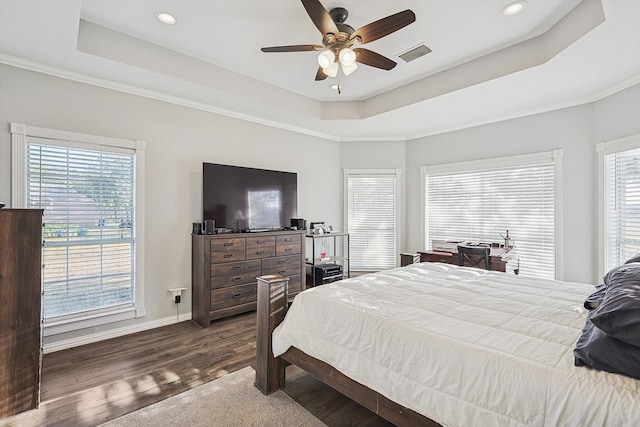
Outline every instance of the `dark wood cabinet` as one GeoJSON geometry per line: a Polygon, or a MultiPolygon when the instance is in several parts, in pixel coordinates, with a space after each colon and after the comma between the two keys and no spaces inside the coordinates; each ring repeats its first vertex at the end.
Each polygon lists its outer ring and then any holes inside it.
{"type": "Polygon", "coordinates": [[[203,327],[208,327],[210,321],[236,314],[256,309],[257,276],[276,274],[289,278],[289,294],[292,298],[299,292],[305,289],[304,261],[305,253],[302,236],[305,231],[279,231],[241,234],[192,235],[192,319],[203,327]]]}
{"type": "Polygon", "coordinates": [[[39,402],[41,359],[41,277],[42,225],[43,211],[39,209],[0,209],[0,419],[38,407],[39,402]]]}

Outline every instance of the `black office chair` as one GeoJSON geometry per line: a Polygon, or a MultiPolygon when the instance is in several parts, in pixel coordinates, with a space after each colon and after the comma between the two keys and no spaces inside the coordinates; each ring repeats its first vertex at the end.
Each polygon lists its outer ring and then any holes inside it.
{"type": "Polygon", "coordinates": [[[458,246],[459,264],[461,266],[466,266],[485,269],[485,270],[489,270],[489,265],[490,247],[464,246],[458,246]]]}

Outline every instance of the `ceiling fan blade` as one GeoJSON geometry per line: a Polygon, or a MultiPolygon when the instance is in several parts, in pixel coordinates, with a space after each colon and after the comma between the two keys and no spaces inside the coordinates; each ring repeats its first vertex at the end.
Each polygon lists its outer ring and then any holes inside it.
{"type": "Polygon", "coordinates": [[[409,9],[392,15],[391,15],[357,29],[351,36],[352,41],[356,37],[360,38],[362,44],[371,42],[394,32],[414,22],[416,18],[414,12],[409,9]]]}
{"type": "Polygon", "coordinates": [[[332,33],[337,35],[339,31],[336,25],[326,10],[322,5],[319,0],[301,0],[303,5],[312,21],[322,34],[332,33]]]}
{"type": "Polygon", "coordinates": [[[323,71],[322,67],[319,67],[317,73],[315,77],[315,80],[318,81],[324,80],[328,77],[323,71]]]}
{"type": "Polygon", "coordinates": [[[288,46],[284,46],[266,47],[261,48],[261,52],[287,52],[310,51],[321,50],[325,47],[317,45],[292,45],[288,46]]]}
{"type": "Polygon", "coordinates": [[[390,59],[384,56],[370,50],[362,48],[356,48],[352,50],[356,53],[356,61],[363,64],[382,69],[387,70],[391,70],[398,64],[390,59]]]}

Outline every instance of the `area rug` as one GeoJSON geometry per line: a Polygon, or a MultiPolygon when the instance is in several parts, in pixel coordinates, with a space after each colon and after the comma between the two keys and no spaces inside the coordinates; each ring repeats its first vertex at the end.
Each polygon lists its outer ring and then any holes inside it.
{"type": "Polygon", "coordinates": [[[110,421],[101,425],[107,427],[135,427],[219,426],[326,426],[301,406],[280,390],[266,397],[254,386],[255,372],[250,366],[195,388],[110,421]]]}

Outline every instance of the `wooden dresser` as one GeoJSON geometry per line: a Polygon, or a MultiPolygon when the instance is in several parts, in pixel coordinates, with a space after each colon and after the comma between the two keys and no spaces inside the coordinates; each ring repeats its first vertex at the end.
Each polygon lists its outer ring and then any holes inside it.
{"type": "Polygon", "coordinates": [[[192,319],[202,326],[207,328],[212,320],[256,309],[257,289],[257,276],[273,274],[289,277],[289,294],[291,298],[305,288],[305,249],[303,235],[305,231],[279,231],[271,232],[207,235],[192,235],[192,319]]]}
{"type": "Polygon", "coordinates": [[[0,209],[0,419],[37,407],[39,403],[41,359],[41,313],[42,229],[43,209],[0,209]]]}

